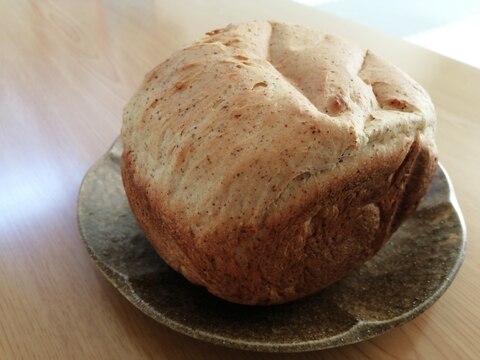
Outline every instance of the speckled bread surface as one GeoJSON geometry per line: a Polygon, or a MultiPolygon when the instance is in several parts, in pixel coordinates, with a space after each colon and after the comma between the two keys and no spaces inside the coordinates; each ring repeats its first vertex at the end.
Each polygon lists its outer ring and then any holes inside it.
{"type": "Polygon", "coordinates": [[[207,33],[206,37],[176,52],[149,73],[125,109],[122,130],[122,178],[132,211],[148,239],[166,262],[192,282],[229,301],[246,304],[271,304],[287,302],[314,293],[340,279],[374,255],[416,207],[431,181],[437,161],[434,139],[435,111],[429,96],[413,79],[369,50],[338,37],[298,26],[266,21],[255,21],[232,25],[207,33]]]}

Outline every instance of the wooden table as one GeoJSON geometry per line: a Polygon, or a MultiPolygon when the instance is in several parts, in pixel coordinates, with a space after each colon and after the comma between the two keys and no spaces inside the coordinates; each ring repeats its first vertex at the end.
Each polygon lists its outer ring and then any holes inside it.
{"type": "Polygon", "coordinates": [[[477,113],[480,105],[480,70],[465,65],[332,16],[285,1],[254,1],[216,2],[208,0],[189,1],[20,1],[0,1],[0,359],[332,359],[457,359],[478,358],[480,354],[480,249],[479,236],[480,192],[478,186],[480,178],[480,120],[477,113]],[[346,36],[369,46],[406,70],[431,92],[438,111],[438,141],[441,160],[450,173],[466,218],[470,240],[465,263],[453,285],[432,308],[412,322],[370,341],[337,349],[303,354],[260,354],[224,348],[197,341],[176,333],[148,318],[126,301],[103,277],[90,259],[80,238],[76,221],[76,200],[80,183],[89,166],[106,151],[120,131],[122,108],[146,72],[161,61],[173,50],[200,36],[206,31],[229,23],[254,18],[278,19],[323,29],[346,36]]]}

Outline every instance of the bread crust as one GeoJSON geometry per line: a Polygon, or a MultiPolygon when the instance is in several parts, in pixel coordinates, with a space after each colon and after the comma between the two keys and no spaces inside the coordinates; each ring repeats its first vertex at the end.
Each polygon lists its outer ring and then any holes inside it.
{"type": "Polygon", "coordinates": [[[122,178],[132,211],[148,239],[166,262],[192,282],[206,287],[211,293],[230,301],[245,304],[275,304],[294,300],[316,292],[338,280],[373,256],[415,209],[433,177],[437,159],[433,136],[435,117],[432,103],[422,88],[406,75],[372,53],[338,38],[295,26],[266,22],[251,22],[215,31],[206,38],[176,53],[149,74],[124,112],[122,178]],[[324,57],[319,61],[308,60],[315,56],[324,57]],[[319,78],[308,79],[311,74],[319,74],[319,78]],[[269,146],[258,148],[263,141],[269,146]]]}

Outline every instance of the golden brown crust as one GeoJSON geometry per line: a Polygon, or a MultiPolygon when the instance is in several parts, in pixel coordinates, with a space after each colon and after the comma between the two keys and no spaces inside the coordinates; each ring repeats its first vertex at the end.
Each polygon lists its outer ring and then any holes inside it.
{"type": "Polygon", "coordinates": [[[339,279],[372,256],[415,208],[432,178],[436,162],[433,134],[435,119],[430,99],[414,81],[370,52],[337,38],[301,28],[275,23],[255,22],[232,26],[212,33],[209,37],[175,54],[149,74],[126,110],[122,132],[123,143],[122,176],[132,210],[148,238],[166,262],[193,282],[205,286],[210,292],[230,301],[248,304],[269,304],[285,302],[313,293],[339,279]]]}
{"type": "Polygon", "coordinates": [[[331,185],[332,189],[306,206],[303,212],[286,219],[282,227],[265,230],[262,238],[253,243],[250,236],[256,233],[242,228],[234,239],[218,237],[206,238],[202,240],[212,244],[208,252],[202,247],[198,247],[193,236],[186,234],[188,229],[165,229],[164,217],[158,204],[151,206],[144,186],[135,184],[129,173],[130,161],[128,153],[124,153],[122,171],[125,186],[133,212],[148,238],[167,263],[194,283],[206,286],[210,292],[230,301],[248,304],[269,304],[286,302],[311,294],[333,283],[374,255],[398,227],[415,209],[426,190],[434,173],[436,159],[429,149],[421,146],[415,141],[403,159],[384,159],[383,164],[374,164],[371,168],[360,170],[331,185]],[[237,252],[240,247],[242,251],[240,260],[237,252]],[[389,168],[384,164],[393,164],[389,168]],[[170,234],[177,234],[177,239],[170,234]]]}

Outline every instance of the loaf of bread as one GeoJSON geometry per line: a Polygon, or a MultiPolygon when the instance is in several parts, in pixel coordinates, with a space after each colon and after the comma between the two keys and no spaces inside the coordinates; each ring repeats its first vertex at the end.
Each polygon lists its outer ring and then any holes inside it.
{"type": "Polygon", "coordinates": [[[173,54],[149,73],[125,109],[122,132],[123,147],[122,177],[131,208],[139,224],[156,250],[167,263],[193,283],[206,287],[209,292],[229,301],[245,304],[273,304],[291,301],[316,292],[338,280],[373,256],[414,210],[427,189],[436,167],[436,147],[434,142],[435,112],[428,94],[406,74],[371,51],[338,37],[298,26],[266,21],[253,21],[211,31],[204,38],[173,54]]]}

